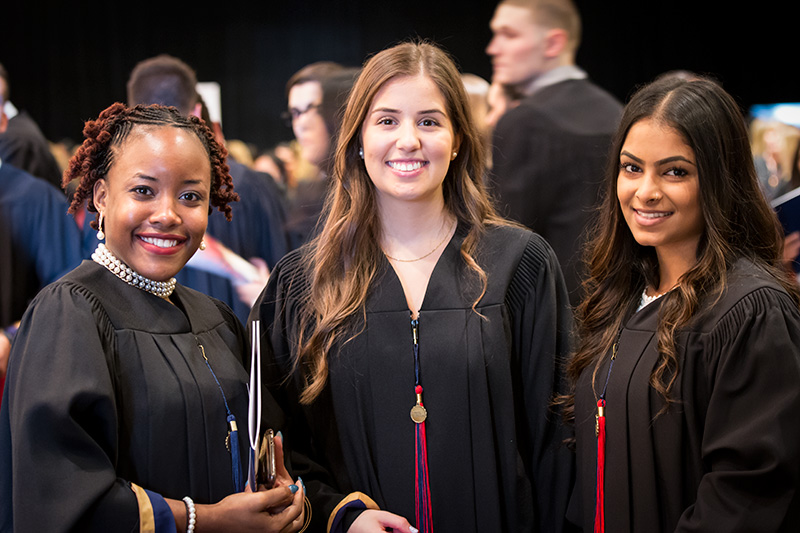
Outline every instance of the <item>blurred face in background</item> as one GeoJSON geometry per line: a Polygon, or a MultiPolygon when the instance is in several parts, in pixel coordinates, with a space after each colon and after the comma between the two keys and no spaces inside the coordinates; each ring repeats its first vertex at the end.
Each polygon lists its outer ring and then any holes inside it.
{"type": "Polygon", "coordinates": [[[530,9],[516,5],[501,4],[497,8],[490,24],[493,36],[485,51],[491,58],[493,69],[493,82],[505,85],[515,86],[524,85],[544,71],[546,59],[547,29],[536,23],[530,9]]]}
{"type": "Polygon", "coordinates": [[[2,98],[3,82],[0,78],[0,133],[6,132],[7,124],[7,117],[5,114],[4,107],[5,103],[3,97],[2,98]]]}
{"type": "Polygon", "coordinates": [[[302,157],[317,167],[325,160],[328,155],[330,144],[330,134],[319,111],[322,101],[322,88],[319,82],[309,81],[295,85],[290,89],[288,97],[288,105],[294,134],[301,148],[302,157]]]}

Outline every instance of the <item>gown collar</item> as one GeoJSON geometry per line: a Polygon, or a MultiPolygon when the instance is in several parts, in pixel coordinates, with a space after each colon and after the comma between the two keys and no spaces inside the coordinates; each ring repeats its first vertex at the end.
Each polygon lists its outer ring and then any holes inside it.
{"type": "Polygon", "coordinates": [[[189,333],[200,333],[214,328],[223,320],[221,314],[211,299],[202,294],[178,284],[171,296],[174,305],[154,295],[127,284],[105,268],[93,261],[85,260],[73,273],[79,282],[88,287],[101,303],[113,324],[122,326],[126,329],[147,331],[154,334],[189,333]]]}
{"type": "MultiPolygon", "coordinates": [[[[461,292],[456,274],[459,263],[461,245],[466,235],[461,223],[456,230],[440,256],[433,270],[420,308],[420,312],[452,306],[453,295],[461,292]]],[[[410,312],[400,280],[387,258],[383,255],[376,274],[374,286],[367,297],[366,308],[368,312],[395,312],[399,311],[410,312]]]]}

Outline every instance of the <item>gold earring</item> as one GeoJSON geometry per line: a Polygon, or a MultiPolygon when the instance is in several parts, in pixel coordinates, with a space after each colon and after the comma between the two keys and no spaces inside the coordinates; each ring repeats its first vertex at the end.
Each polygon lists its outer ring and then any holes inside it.
{"type": "Polygon", "coordinates": [[[206,249],[206,243],[204,239],[202,239],[200,245],[199,244],[199,249],[202,251],[206,249]]]}
{"type": "Polygon", "coordinates": [[[103,220],[104,216],[102,212],[99,214],[98,229],[96,236],[98,240],[102,240],[105,239],[105,235],[103,229],[103,220]]]}

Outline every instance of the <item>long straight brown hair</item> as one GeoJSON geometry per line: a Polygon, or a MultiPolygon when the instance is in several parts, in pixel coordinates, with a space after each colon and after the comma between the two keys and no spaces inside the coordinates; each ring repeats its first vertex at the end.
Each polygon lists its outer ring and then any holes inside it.
{"type": "Polygon", "coordinates": [[[352,330],[355,317],[365,315],[365,303],[383,254],[379,245],[382,233],[379,221],[375,191],[359,153],[362,126],[375,95],[387,82],[398,77],[424,75],[435,83],[443,95],[459,146],[457,156],[451,163],[443,183],[445,209],[458,219],[459,231],[467,232],[461,248],[461,257],[483,286],[477,303],[486,287],[486,275],[473,257],[477,243],[487,224],[505,224],[504,220],[497,216],[485,187],[485,156],[479,130],[473,122],[468,100],[459,71],[450,56],[436,45],[424,41],[402,43],[380,52],[367,60],[349,96],[335,152],[331,189],[326,199],[320,232],[305,248],[304,276],[311,286],[302,306],[295,366],[303,369],[306,382],[300,402],[311,403],[325,387],[328,374],[328,359],[340,345],[359,333],[352,330]]]}
{"type": "Polygon", "coordinates": [[[721,294],[726,284],[727,271],[736,259],[745,256],[769,271],[796,302],[800,303],[797,286],[782,266],[783,231],[760,189],[750,150],[745,120],[735,100],[715,81],[697,76],[691,79],[668,77],[644,86],[635,93],[626,107],[613,143],[605,178],[604,196],[586,253],[588,277],[584,284],[584,299],[576,311],[579,345],[566,370],[573,388],[564,402],[566,420],[574,420],[574,386],[579,376],[590,368],[594,374],[614,342],[631,302],[638,298],[646,284],[657,287],[659,283],[658,261],[653,248],[639,245],[626,224],[616,194],[620,152],[631,126],[644,119],[655,120],[676,131],[694,151],[699,175],[700,204],[705,226],[697,250],[697,262],[679,280],[678,287],[663,297],[657,330],[659,360],[650,377],[650,385],[664,397],[666,410],[672,401],[670,393],[680,371],[675,343],[676,333],[698,313],[701,297],[721,294]]]}

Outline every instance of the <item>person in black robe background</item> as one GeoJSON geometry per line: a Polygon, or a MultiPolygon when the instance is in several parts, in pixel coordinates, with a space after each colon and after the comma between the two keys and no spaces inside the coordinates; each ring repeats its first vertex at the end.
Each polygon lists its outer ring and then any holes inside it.
{"type": "Polygon", "coordinates": [[[318,228],[325,198],[329,188],[334,153],[341,121],[342,110],[359,69],[327,61],[322,61],[306,65],[290,77],[286,85],[288,109],[287,114],[303,160],[311,167],[310,174],[295,183],[290,193],[286,224],[286,229],[291,249],[296,249],[313,238],[318,228]]]}
{"type": "Polygon", "coordinates": [[[0,64],[0,96],[4,101],[3,107],[8,117],[7,129],[0,133],[0,158],[20,169],[43,180],[53,186],[57,192],[61,192],[61,186],[62,172],[57,160],[52,151],[48,140],[44,135],[38,125],[26,111],[17,109],[10,101],[11,89],[9,75],[4,66],[0,64]]]}
{"type": "MultiPolygon", "coordinates": [[[[67,213],[68,206],[66,197],[45,181],[15,167],[0,157],[0,255],[0,398],[2,393],[10,347],[15,336],[19,321],[28,305],[39,290],[79,264],[82,258],[80,247],[80,234],[74,220],[67,213]]],[[[0,134],[4,131],[8,122],[4,113],[2,96],[0,96],[0,134]]]]}
{"type": "Polygon", "coordinates": [[[324,223],[317,238],[280,261],[250,318],[261,322],[267,384],[286,413],[286,450],[291,449],[292,469],[304,478],[314,510],[311,527],[315,531],[533,531],[562,531],[573,468],[558,415],[550,410],[553,395],[561,391],[561,359],[569,352],[571,317],[563,278],[553,250],[541,237],[496,215],[484,187],[485,156],[479,130],[470,117],[469,102],[458,70],[443,50],[428,43],[405,43],[378,53],[367,61],[352,91],[344,114],[324,223]]]}
{"type": "MultiPolygon", "coordinates": [[[[94,225],[102,242],[89,260],[41,291],[26,311],[12,349],[0,418],[0,531],[193,531],[196,523],[204,532],[257,528],[262,531],[297,531],[303,526],[303,488],[289,478],[282,461],[280,439],[276,439],[278,480],[274,489],[243,492],[249,445],[246,434],[248,397],[245,363],[248,346],[241,324],[227,305],[176,283],[174,277],[201,245],[211,205],[230,215],[229,202],[235,199],[223,149],[200,119],[183,117],[173,108],[114,104],[85,126],[86,140],[71,161],[64,181],[78,180],[70,211],[84,207],[100,216],[94,225]]],[[[281,414],[267,394],[265,423],[281,414]]]]}
{"type": "Polygon", "coordinates": [[[605,196],[588,256],[591,277],[587,281],[587,297],[577,311],[579,346],[568,368],[574,392],[565,399],[567,417],[575,424],[578,482],[568,516],[585,531],[634,532],[708,531],[717,533],[738,531],[787,532],[800,530],[800,362],[800,291],[782,264],[783,231],[760,190],[749,146],[744,118],[735,100],[711,79],[667,77],[642,88],[626,106],[606,174],[605,196]]]}

